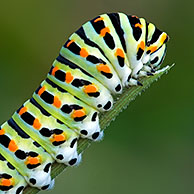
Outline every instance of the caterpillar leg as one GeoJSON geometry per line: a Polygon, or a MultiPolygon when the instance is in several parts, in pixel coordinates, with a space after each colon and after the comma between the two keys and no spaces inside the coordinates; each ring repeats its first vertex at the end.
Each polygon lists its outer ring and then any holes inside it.
{"type": "Polygon", "coordinates": [[[143,58],[147,58],[148,61],[143,66],[142,70],[139,72],[138,77],[151,76],[157,73],[162,72],[160,71],[162,70],[158,71],[157,70],[160,66],[165,57],[166,51],[166,44],[163,44],[158,50],[154,52],[150,55],[147,55],[143,58]]]}
{"type": "Polygon", "coordinates": [[[130,78],[129,80],[129,84],[127,85],[132,86],[142,86],[144,85],[135,78],[130,78]]]}

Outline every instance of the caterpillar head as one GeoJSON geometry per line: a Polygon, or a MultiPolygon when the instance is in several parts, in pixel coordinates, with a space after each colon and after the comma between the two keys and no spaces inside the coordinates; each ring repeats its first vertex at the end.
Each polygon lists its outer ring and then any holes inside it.
{"type": "Polygon", "coordinates": [[[166,43],[169,39],[169,37],[166,33],[161,31],[155,27],[152,23],[148,23],[150,24],[147,24],[148,29],[148,33],[146,45],[145,52],[142,58],[142,61],[144,65],[150,65],[152,69],[153,68],[159,68],[159,67],[163,60],[165,56],[166,52],[166,43]]]}

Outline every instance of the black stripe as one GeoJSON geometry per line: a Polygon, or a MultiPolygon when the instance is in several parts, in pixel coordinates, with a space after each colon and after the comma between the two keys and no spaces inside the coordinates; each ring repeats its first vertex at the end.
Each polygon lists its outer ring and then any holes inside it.
{"type": "Polygon", "coordinates": [[[45,81],[54,88],[55,88],[59,91],[63,93],[67,93],[67,91],[62,88],[61,87],[57,85],[49,79],[47,77],[45,81]]]}
{"type": "Polygon", "coordinates": [[[100,34],[101,31],[104,27],[105,29],[105,26],[103,20],[102,20],[95,22],[94,21],[98,18],[100,18],[100,16],[97,17],[90,21],[93,27],[98,34],[100,34]]]}
{"type": "Polygon", "coordinates": [[[99,45],[98,45],[94,42],[89,39],[86,35],[84,30],[83,27],[79,28],[75,33],[83,40],[84,40],[84,43],[92,47],[94,47],[98,49],[105,58],[109,61],[109,60],[102,49],[101,49],[99,45]]]}
{"type": "Polygon", "coordinates": [[[159,37],[162,33],[160,30],[155,27],[155,30],[150,41],[150,45],[151,44],[155,43],[158,39],[159,37]]]}
{"type": "Polygon", "coordinates": [[[31,97],[30,102],[40,110],[42,114],[48,117],[52,115],[46,111],[42,106],[38,104],[34,98],[32,98],[31,97]]]}
{"type": "Polygon", "coordinates": [[[0,159],[1,161],[5,161],[6,160],[0,153],[0,159]]]}
{"type": "Polygon", "coordinates": [[[69,40],[65,43],[64,48],[66,48],[72,52],[77,55],[80,55],[81,48],[74,42],[72,42],[67,48],[67,44],[71,41],[69,40]]]}
{"type": "Polygon", "coordinates": [[[0,145],[1,143],[4,147],[8,148],[9,144],[11,140],[7,135],[0,135],[0,145]]]}
{"type": "Polygon", "coordinates": [[[133,35],[136,41],[138,41],[140,38],[142,33],[142,29],[138,27],[134,27],[136,26],[134,25],[138,23],[141,24],[139,18],[134,17],[129,15],[127,15],[129,22],[133,30],[133,35]]]}
{"type": "Polygon", "coordinates": [[[113,38],[111,34],[110,33],[106,33],[104,37],[103,38],[109,48],[113,50],[115,47],[115,43],[113,38]]]}
{"type": "Polygon", "coordinates": [[[32,126],[34,122],[35,119],[34,116],[33,117],[30,113],[26,112],[22,114],[21,117],[26,123],[32,126]]]}
{"type": "Polygon", "coordinates": [[[24,138],[28,139],[26,138],[30,138],[30,136],[25,133],[16,123],[12,118],[7,121],[7,122],[9,126],[15,130],[20,137],[24,138]]]}
{"type": "Polygon", "coordinates": [[[91,75],[83,69],[78,66],[74,63],[73,63],[67,59],[60,55],[56,58],[57,61],[65,65],[70,67],[72,69],[78,69],[88,76],[90,77],[94,77],[91,75]]]}
{"type": "Polygon", "coordinates": [[[108,15],[115,29],[117,34],[118,34],[120,40],[123,48],[126,54],[127,51],[126,46],[126,45],[124,37],[124,32],[121,26],[119,15],[118,13],[112,13],[108,14],[108,15]]]}

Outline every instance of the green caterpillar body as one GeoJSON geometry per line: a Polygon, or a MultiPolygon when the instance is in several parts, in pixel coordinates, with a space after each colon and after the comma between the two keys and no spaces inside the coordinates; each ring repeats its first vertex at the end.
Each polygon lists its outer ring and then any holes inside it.
{"type": "Polygon", "coordinates": [[[54,62],[46,78],[34,93],[32,98],[26,102],[13,114],[12,118],[3,124],[0,128],[0,193],[21,193],[27,184],[40,189],[51,189],[54,183],[50,176],[51,166],[54,161],[71,166],[78,165],[81,159],[81,155],[77,151],[77,140],[80,138],[86,138],[97,141],[103,138],[103,132],[100,128],[98,115],[102,112],[111,110],[114,104],[113,95],[121,94],[124,87],[129,87],[135,85],[143,85],[137,80],[141,77],[146,76],[151,76],[164,70],[158,70],[166,54],[166,43],[169,37],[166,33],[159,30],[152,24],[145,21],[145,19],[127,15],[122,13],[110,13],[101,15],[84,24],[81,28],[71,35],[68,40],[62,48],[59,55],[54,62]]]}

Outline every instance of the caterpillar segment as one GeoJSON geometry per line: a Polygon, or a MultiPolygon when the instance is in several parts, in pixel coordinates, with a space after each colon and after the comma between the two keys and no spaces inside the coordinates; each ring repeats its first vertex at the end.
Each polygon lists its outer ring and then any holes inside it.
{"type": "Polygon", "coordinates": [[[79,137],[77,133],[70,129],[63,123],[52,116],[45,110],[32,98],[26,102],[24,104],[18,111],[14,113],[13,118],[18,125],[32,138],[36,140],[57,162],[72,166],[74,165],[78,165],[81,159],[81,155],[82,154],[78,155],[77,148],[77,141],[79,137]]]}
{"type": "MultiPolygon", "coordinates": [[[[41,85],[36,91],[33,95],[33,97],[42,107],[56,118],[62,121],[63,122],[72,129],[74,129],[84,138],[88,138],[96,141],[101,139],[104,133],[100,130],[98,114],[98,111],[81,101],[74,96],[69,93],[65,90],[58,86],[48,79],[47,79],[41,83],[41,85]]],[[[109,108],[110,104],[108,104],[107,108],[109,108]]]]}
{"type": "Polygon", "coordinates": [[[144,65],[143,70],[144,68],[147,72],[154,73],[155,73],[155,69],[159,68],[165,56],[166,52],[166,43],[169,39],[169,37],[166,33],[161,31],[157,28],[151,23],[147,23],[147,38],[146,47],[142,61],[143,61],[144,65]],[[147,68],[148,65],[151,68],[147,68]],[[146,68],[148,69],[147,71],[146,68]]]}
{"type": "Polygon", "coordinates": [[[116,20],[111,14],[107,15],[108,14],[103,14],[84,24],[76,33],[80,35],[84,39],[88,39],[97,43],[100,48],[102,49],[103,53],[108,59],[110,62],[112,66],[116,71],[121,81],[123,87],[128,85],[129,84],[129,80],[128,79],[131,73],[131,69],[130,69],[127,57],[122,45],[119,39],[119,37],[116,31],[117,26],[112,25],[118,22],[114,20],[116,20]]]}
{"type": "Polygon", "coordinates": [[[155,70],[159,68],[160,68],[161,65],[165,57],[166,52],[167,48],[166,44],[163,44],[158,50],[150,55],[150,59],[149,64],[152,69],[155,70]]]}
{"type": "Polygon", "coordinates": [[[48,79],[49,79],[57,85],[66,90],[73,95],[77,97],[84,102],[90,106],[91,106],[99,111],[103,112],[104,111],[108,111],[112,108],[113,104],[113,99],[109,90],[98,81],[92,77],[86,72],[81,69],[77,66],[61,56],[59,56],[54,62],[50,71],[48,75],[47,74],[48,79]],[[107,104],[111,104],[110,105],[107,109],[107,104]]]}
{"type": "Polygon", "coordinates": [[[37,143],[36,143],[17,125],[15,121],[12,118],[6,122],[1,126],[0,131],[0,153],[5,157],[7,161],[11,163],[32,187],[36,187],[40,189],[44,190],[52,188],[54,182],[51,179],[50,173],[51,169],[51,165],[53,162],[53,160],[49,154],[41,147],[37,147],[37,143]]]}
{"type": "Polygon", "coordinates": [[[85,44],[83,39],[82,39],[75,33],[73,33],[70,37],[69,39],[62,48],[60,52],[60,53],[64,58],[68,58],[72,62],[79,66],[89,73],[92,76],[100,82],[106,87],[114,94],[120,94],[122,91],[122,87],[121,82],[118,76],[118,75],[108,60],[101,53],[98,48],[93,47],[85,44]]]}
{"type": "Polygon", "coordinates": [[[0,154],[0,194],[21,194],[24,189],[27,185],[27,183],[25,180],[13,166],[0,154]]]}
{"type": "Polygon", "coordinates": [[[137,73],[142,69],[143,65],[142,61],[141,61],[143,54],[145,50],[146,29],[146,23],[144,19],[143,18],[139,18],[135,16],[130,16],[120,13],[119,12],[119,17],[121,22],[121,26],[123,30],[124,34],[124,38],[126,43],[127,53],[127,55],[132,72],[131,77],[136,77],[137,73]]]}

